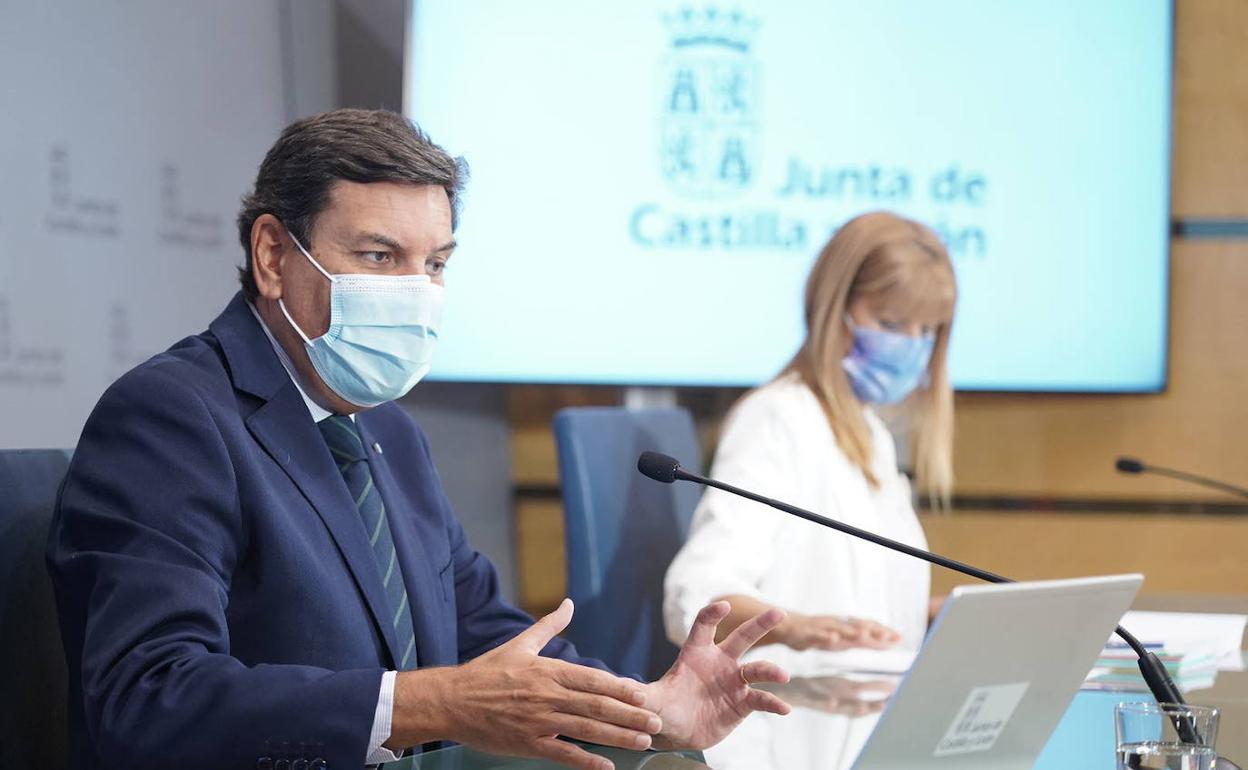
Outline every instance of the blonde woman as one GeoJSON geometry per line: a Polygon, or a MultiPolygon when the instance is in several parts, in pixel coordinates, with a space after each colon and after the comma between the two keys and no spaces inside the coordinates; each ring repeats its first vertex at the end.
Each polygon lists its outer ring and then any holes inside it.
{"type": "MultiPolygon", "coordinates": [[[[945,363],[956,297],[954,273],[946,250],[930,228],[887,212],[862,215],[846,223],[823,249],[808,279],[805,296],[806,339],[794,358],[775,379],[744,396],[728,415],[711,473],[715,477],[916,546],[926,545],[906,477],[899,472],[894,442],[873,408],[880,404],[902,404],[911,423],[912,466],[922,493],[947,502],[951,488],[952,396],[945,363]]],[[[762,641],[796,649],[919,648],[928,620],[930,572],[927,564],[711,489],[696,509],[689,538],[666,574],[664,616],[669,637],[682,642],[698,610],[712,599],[728,599],[733,611],[720,627],[722,634],[771,605],[787,610],[787,619],[762,641]]]]}

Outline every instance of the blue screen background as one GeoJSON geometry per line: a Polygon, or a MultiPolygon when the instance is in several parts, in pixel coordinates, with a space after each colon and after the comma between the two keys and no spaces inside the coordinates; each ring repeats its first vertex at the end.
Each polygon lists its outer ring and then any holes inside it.
{"type": "Polygon", "coordinates": [[[960,294],[951,353],[953,383],[961,389],[1056,391],[1150,391],[1165,387],[1172,25],[1169,0],[920,1],[916,0],[743,2],[718,7],[646,0],[588,3],[578,0],[415,0],[405,81],[407,112],[438,142],[472,166],[453,257],[448,269],[445,324],[431,377],[448,380],[641,384],[753,385],[771,378],[802,340],[802,288],[811,262],[838,224],[861,212],[887,208],[922,220],[942,233],[955,260],[960,294]],[[794,168],[806,183],[791,191],[794,168]]]}

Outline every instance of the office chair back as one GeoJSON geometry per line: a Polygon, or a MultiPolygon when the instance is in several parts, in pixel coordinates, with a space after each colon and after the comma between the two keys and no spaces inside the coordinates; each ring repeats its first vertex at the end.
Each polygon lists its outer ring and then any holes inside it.
{"type": "Polygon", "coordinates": [[[45,559],[47,539],[58,490],[68,467],[69,453],[59,450],[0,450],[0,768],[64,768],[68,753],[67,712],[66,707],[67,673],[53,593],[45,559]]]}
{"type": "Polygon", "coordinates": [[[692,514],[701,494],[695,486],[685,484],[665,485],[646,478],[635,469],[639,453],[653,449],[673,456],[689,468],[701,470],[701,458],[692,418],[684,409],[631,410],[623,408],[586,407],[562,409],[554,419],[564,509],[568,591],[577,608],[567,635],[584,654],[601,659],[618,673],[653,679],[662,675],[675,659],[678,649],[665,638],[662,617],[663,581],[666,569],[686,538],[692,514]]]}

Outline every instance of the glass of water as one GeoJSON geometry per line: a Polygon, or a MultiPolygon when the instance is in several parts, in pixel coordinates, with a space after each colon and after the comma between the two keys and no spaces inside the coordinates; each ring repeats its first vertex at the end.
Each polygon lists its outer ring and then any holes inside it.
{"type": "Polygon", "coordinates": [[[1215,748],[1220,712],[1215,708],[1151,702],[1133,703],[1119,703],[1115,709],[1118,770],[1213,770],[1217,756],[1215,748]]]}

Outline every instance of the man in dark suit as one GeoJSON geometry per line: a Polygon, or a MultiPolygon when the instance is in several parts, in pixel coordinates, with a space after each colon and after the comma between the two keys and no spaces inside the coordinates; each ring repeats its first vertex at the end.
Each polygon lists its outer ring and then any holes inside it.
{"type": "Polygon", "coordinates": [[[149,768],[350,768],[387,761],[411,747],[449,739],[504,753],[544,757],[587,770],[611,767],[558,735],[622,747],[703,747],[718,741],[752,710],[787,712],[786,704],[747,683],[785,679],[775,665],[737,659],[781,620],[778,612],[761,615],[715,644],[716,626],[729,610],[723,602],[705,608],[671,672],[650,685],[615,676],[556,637],[572,616],[570,601],[536,623],[501,599],[494,567],[468,545],[439,484],[425,436],[394,401],[427,371],[440,324],[443,275],[450,253],[463,169],[406,120],[391,113],[341,110],[288,126],[266,157],[238,218],[246,265],[240,272],[242,290],[204,333],[185,339],[126,374],[106,391],[85,426],[60,499],[48,549],[70,670],[74,768],[149,768]]]}

